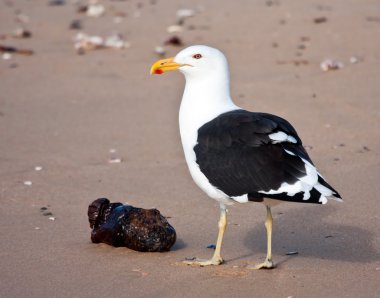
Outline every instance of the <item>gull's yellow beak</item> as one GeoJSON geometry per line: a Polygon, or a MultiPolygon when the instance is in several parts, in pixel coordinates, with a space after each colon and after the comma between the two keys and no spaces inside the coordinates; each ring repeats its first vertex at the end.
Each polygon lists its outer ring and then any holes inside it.
{"type": "Polygon", "coordinates": [[[150,74],[162,74],[162,73],[171,71],[176,70],[183,65],[174,62],[174,57],[172,57],[170,58],[159,60],[152,65],[150,72],[150,74]]]}

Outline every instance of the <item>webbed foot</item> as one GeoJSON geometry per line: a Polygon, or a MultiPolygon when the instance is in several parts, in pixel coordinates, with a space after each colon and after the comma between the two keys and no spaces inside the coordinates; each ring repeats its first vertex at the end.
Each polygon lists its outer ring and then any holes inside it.
{"type": "Polygon", "coordinates": [[[274,269],[275,267],[275,266],[272,260],[270,260],[266,259],[263,263],[256,265],[251,265],[247,266],[247,269],[257,270],[260,269],[274,269]]]}
{"type": "Polygon", "coordinates": [[[213,257],[213,258],[209,260],[203,259],[199,259],[197,258],[193,260],[186,260],[182,262],[187,265],[188,265],[204,267],[205,266],[215,265],[219,265],[223,263],[225,261],[220,257],[213,257]]]}

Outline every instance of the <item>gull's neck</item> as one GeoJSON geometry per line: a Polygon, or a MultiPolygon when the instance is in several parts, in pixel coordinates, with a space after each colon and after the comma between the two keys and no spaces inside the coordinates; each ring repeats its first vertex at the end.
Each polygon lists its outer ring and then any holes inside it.
{"type": "Polygon", "coordinates": [[[233,102],[230,95],[230,87],[228,74],[214,74],[203,78],[199,77],[186,76],[186,84],[180,108],[180,116],[179,114],[180,126],[183,121],[192,122],[195,129],[197,129],[214,118],[223,113],[239,108],[233,102]]]}
{"type": "Polygon", "coordinates": [[[206,76],[197,76],[185,75],[186,79],[186,83],[180,109],[179,118],[180,129],[183,145],[195,145],[197,133],[198,129],[203,125],[221,114],[233,110],[240,108],[233,103],[230,94],[229,77],[227,72],[221,72],[217,73],[212,73],[206,76]]]}

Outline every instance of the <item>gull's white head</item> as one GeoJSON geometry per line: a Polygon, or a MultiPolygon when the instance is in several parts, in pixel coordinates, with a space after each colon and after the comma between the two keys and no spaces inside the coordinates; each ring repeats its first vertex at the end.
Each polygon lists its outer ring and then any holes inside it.
{"type": "Polygon", "coordinates": [[[178,53],[175,57],[160,60],[154,63],[151,68],[151,74],[161,74],[169,71],[178,70],[184,74],[186,78],[192,77],[196,77],[201,79],[216,74],[228,75],[228,65],[227,60],[223,53],[217,49],[203,45],[195,45],[184,49],[178,53]]]}
{"type": "Polygon", "coordinates": [[[178,70],[183,73],[186,79],[186,83],[181,103],[179,117],[181,136],[185,150],[185,155],[188,156],[186,152],[192,156],[194,144],[196,141],[198,129],[207,122],[219,115],[225,112],[238,109],[231,99],[229,87],[229,72],[227,60],[223,53],[217,49],[202,45],[195,45],[182,50],[174,57],[160,60],[154,63],[151,68],[151,74],[162,74],[169,71],[178,70]]]}

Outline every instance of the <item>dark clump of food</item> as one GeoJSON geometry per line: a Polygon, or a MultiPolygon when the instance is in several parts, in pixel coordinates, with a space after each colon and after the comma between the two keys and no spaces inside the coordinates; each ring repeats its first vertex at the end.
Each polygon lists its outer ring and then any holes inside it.
{"type": "Polygon", "coordinates": [[[100,198],[90,204],[88,210],[88,216],[91,229],[92,227],[91,239],[93,243],[106,243],[113,246],[118,247],[124,246],[137,251],[146,252],[156,252],[169,251],[176,241],[176,234],[175,230],[168,222],[165,217],[160,214],[159,210],[155,209],[149,209],[137,208],[130,205],[124,205],[121,203],[111,203],[107,198],[100,198]]]}

